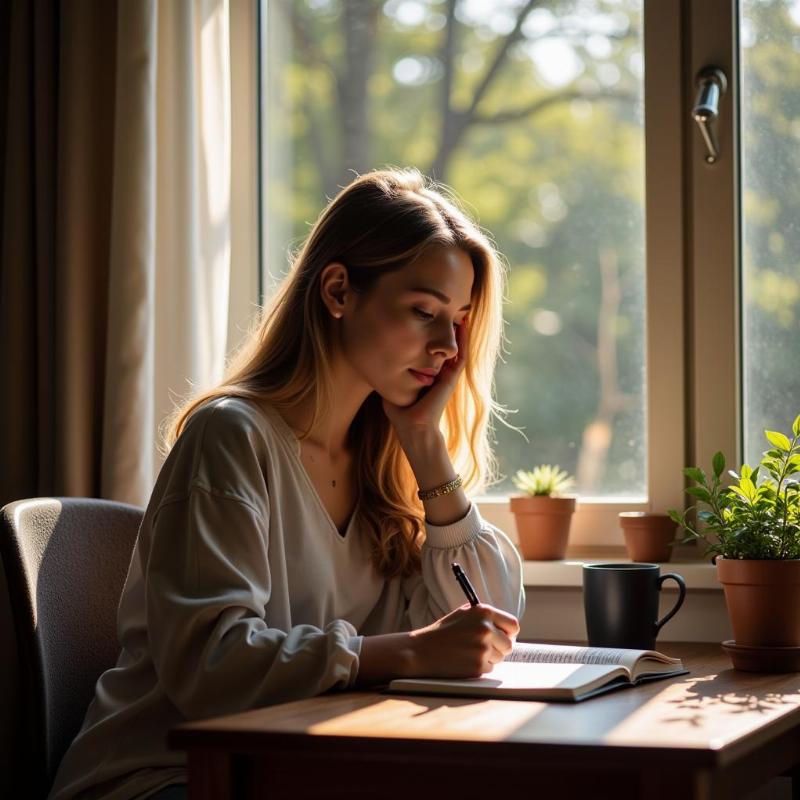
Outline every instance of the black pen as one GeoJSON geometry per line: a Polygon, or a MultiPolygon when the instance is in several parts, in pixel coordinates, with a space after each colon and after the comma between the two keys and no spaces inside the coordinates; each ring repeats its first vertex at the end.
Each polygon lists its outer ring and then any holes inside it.
{"type": "Polygon", "coordinates": [[[476,606],[480,602],[475,591],[461,566],[456,562],[452,562],[452,570],[458,582],[467,598],[471,606],[476,606]]]}

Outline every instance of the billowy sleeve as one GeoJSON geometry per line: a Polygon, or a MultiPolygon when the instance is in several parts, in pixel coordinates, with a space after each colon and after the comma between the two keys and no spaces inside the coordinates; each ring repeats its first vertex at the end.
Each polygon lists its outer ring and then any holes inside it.
{"type": "Polygon", "coordinates": [[[426,541],[422,549],[422,574],[405,580],[404,593],[408,603],[408,623],[412,629],[427,625],[468,601],[453,574],[451,564],[455,561],[462,566],[476,592],[480,601],[506,611],[521,619],[525,606],[521,559],[514,545],[504,533],[484,520],[474,502],[466,516],[453,524],[442,526],[426,524],[426,541]]]}
{"type": "Polygon", "coordinates": [[[322,629],[301,624],[284,631],[270,626],[264,610],[271,593],[267,525],[257,509],[240,500],[194,486],[187,498],[165,503],[156,516],[152,546],[145,573],[147,620],[150,649],[159,680],[171,701],[190,720],[313,696],[332,688],[350,686],[356,678],[361,641],[351,623],[335,619],[322,629]]]}

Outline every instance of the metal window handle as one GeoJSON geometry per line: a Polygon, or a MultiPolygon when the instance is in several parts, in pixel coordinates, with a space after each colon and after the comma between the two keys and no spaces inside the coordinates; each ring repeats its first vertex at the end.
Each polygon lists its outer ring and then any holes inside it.
{"type": "Polygon", "coordinates": [[[695,104],[692,114],[693,118],[697,123],[706,145],[707,153],[705,159],[706,163],[711,164],[715,163],[719,156],[719,148],[712,124],[719,114],[719,101],[726,91],[727,87],[727,80],[724,72],[719,68],[712,66],[704,67],[696,76],[696,85],[698,90],[695,104]]]}

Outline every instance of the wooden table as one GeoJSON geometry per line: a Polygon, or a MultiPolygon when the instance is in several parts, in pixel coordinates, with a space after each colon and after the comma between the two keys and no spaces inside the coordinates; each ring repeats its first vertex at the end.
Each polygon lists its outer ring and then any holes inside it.
{"type": "Polygon", "coordinates": [[[691,674],[647,684],[572,704],[389,695],[375,691],[339,693],[180,726],[170,733],[170,746],[188,751],[190,799],[265,798],[389,798],[421,800],[436,796],[452,798],[496,798],[520,791],[537,798],[669,798],[675,800],[738,797],[800,763],[800,674],[762,675],[734,671],[718,644],[668,644],[662,650],[681,657],[691,674]]]}

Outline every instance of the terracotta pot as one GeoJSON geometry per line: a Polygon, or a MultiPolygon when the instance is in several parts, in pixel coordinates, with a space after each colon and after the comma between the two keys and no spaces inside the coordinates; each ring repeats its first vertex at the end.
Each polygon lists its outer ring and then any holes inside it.
{"type": "Polygon", "coordinates": [[[757,646],[800,647],[800,560],[734,560],[718,557],[716,561],[718,577],[723,587],[736,645],[757,646]]]}
{"type": "Polygon", "coordinates": [[[621,512],[618,517],[623,531],[628,555],[633,562],[658,563],[668,562],[671,558],[673,549],[671,545],[674,540],[677,525],[668,515],[648,512],[621,512]]]}
{"type": "Polygon", "coordinates": [[[576,501],[574,497],[514,496],[510,498],[510,507],[515,516],[521,553],[526,560],[559,560],[565,558],[571,520],[576,501]]]}

